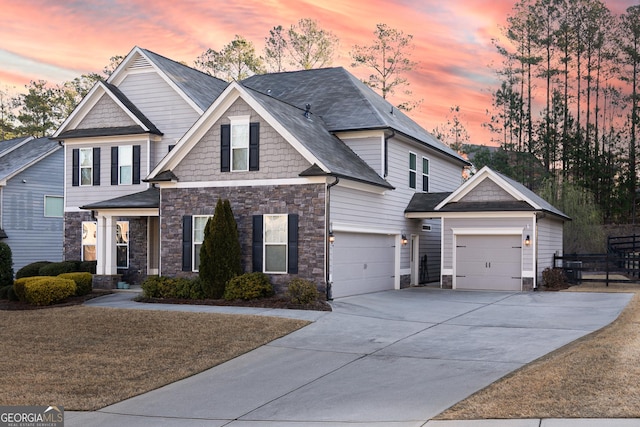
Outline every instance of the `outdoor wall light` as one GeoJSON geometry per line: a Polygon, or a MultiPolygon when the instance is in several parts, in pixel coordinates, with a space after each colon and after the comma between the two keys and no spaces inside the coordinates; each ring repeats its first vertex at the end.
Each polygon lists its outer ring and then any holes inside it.
{"type": "Polygon", "coordinates": [[[328,239],[330,243],[334,243],[335,241],[335,237],[332,231],[331,232],[330,230],[328,239]]]}
{"type": "Polygon", "coordinates": [[[527,246],[527,247],[531,245],[530,235],[527,235],[524,242],[525,246],[527,246]]]}
{"type": "Polygon", "coordinates": [[[407,236],[406,238],[406,234],[402,233],[401,238],[401,243],[403,246],[407,245],[408,241],[407,236]]]}

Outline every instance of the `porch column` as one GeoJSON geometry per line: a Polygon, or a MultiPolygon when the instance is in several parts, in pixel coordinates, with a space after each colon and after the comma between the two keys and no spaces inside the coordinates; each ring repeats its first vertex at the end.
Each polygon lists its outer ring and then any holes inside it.
{"type": "Polygon", "coordinates": [[[105,216],[99,215],[97,221],[97,259],[96,274],[101,275],[113,275],[117,274],[116,261],[116,246],[115,242],[116,228],[116,222],[112,216],[105,216]]]}

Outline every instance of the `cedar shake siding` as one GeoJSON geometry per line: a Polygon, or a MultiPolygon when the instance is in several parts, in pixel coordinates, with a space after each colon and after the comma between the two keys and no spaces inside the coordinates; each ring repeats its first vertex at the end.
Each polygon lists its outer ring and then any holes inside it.
{"type": "Polygon", "coordinates": [[[298,253],[297,274],[270,274],[271,280],[278,291],[283,291],[290,280],[294,277],[301,277],[315,282],[320,290],[324,290],[325,274],[324,256],[325,244],[324,230],[325,226],[325,184],[310,184],[294,186],[260,186],[213,188],[162,189],[160,213],[161,221],[161,275],[166,276],[178,276],[195,277],[198,273],[182,271],[183,240],[183,217],[193,215],[213,215],[218,199],[228,199],[238,226],[242,255],[242,265],[245,272],[253,271],[252,245],[253,241],[253,219],[255,215],[276,214],[298,215],[298,253]]]}

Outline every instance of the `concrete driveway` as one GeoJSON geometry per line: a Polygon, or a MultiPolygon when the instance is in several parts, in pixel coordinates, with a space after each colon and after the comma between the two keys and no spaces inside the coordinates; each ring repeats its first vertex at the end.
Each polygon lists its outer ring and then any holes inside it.
{"type": "MultiPolygon", "coordinates": [[[[631,299],[631,294],[530,292],[522,293],[453,291],[427,288],[413,288],[339,299],[333,302],[333,312],[315,312],[316,320],[311,325],[235,359],[197,375],[95,412],[66,412],[66,426],[229,426],[233,427],[278,426],[420,426],[445,409],[514,370],[572,341],[612,322],[631,299]]],[[[142,305],[113,297],[94,304],[133,307],[142,305]]],[[[185,309],[178,306],[144,305],[146,309],[185,309]]],[[[263,310],[256,313],[254,308],[251,314],[279,315],[282,310],[263,310]]],[[[309,318],[310,313],[288,311],[285,316],[309,318]]],[[[230,309],[199,306],[203,310],[230,309]]]]}

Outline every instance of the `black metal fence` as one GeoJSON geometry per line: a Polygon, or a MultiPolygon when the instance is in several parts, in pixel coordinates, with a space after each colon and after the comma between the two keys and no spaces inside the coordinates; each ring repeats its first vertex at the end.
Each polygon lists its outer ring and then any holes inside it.
{"type": "MultiPolygon", "coordinates": [[[[554,267],[563,269],[569,282],[573,284],[578,284],[582,282],[600,282],[605,281],[607,286],[611,283],[619,283],[640,282],[640,249],[638,252],[634,251],[617,251],[604,254],[566,254],[562,256],[554,255],[554,267]]],[[[640,244],[640,238],[637,243],[640,244]]]]}

